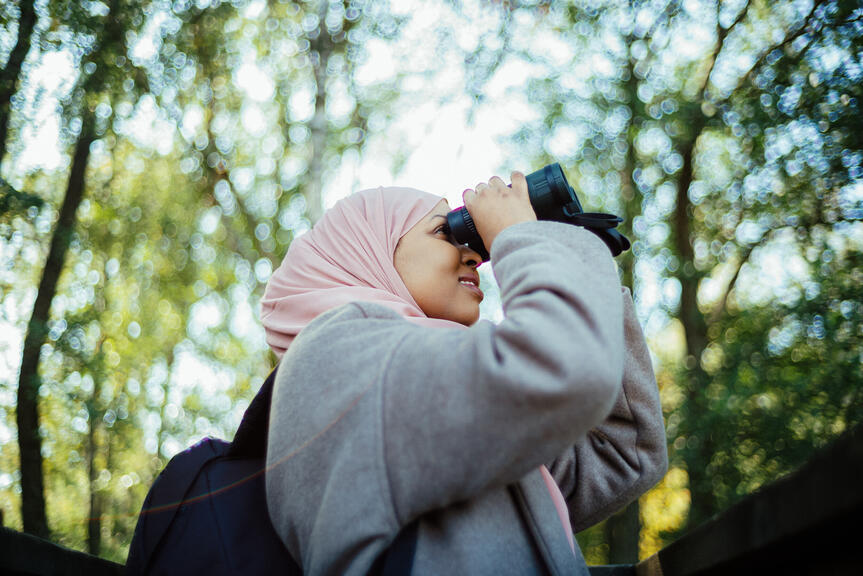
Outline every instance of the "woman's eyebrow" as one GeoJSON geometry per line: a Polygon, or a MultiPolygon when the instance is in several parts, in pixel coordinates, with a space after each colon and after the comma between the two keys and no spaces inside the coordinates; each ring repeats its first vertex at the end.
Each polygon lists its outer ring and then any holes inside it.
{"type": "Polygon", "coordinates": [[[442,218],[446,219],[446,215],[439,214],[435,214],[437,215],[432,216],[432,220],[434,220],[436,218],[442,218]]]}

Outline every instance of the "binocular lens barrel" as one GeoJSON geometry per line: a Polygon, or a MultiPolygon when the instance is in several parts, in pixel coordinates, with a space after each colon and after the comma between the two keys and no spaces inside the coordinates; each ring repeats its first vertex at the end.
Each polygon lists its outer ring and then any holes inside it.
{"type": "MultiPolygon", "coordinates": [[[[571,215],[583,212],[575,192],[569,184],[559,163],[552,163],[526,176],[529,198],[538,219],[568,222],[571,215]]],[[[460,244],[466,244],[481,256],[484,262],[489,260],[489,254],[466,207],[461,207],[447,213],[447,221],[453,238],[460,244]]]]}

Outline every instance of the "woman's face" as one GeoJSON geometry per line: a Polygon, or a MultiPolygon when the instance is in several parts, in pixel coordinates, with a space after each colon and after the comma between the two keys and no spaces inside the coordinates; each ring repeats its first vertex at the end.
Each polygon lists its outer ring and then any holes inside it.
{"type": "Polygon", "coordinates": [[[446,217],[450,207],[444,198],[421,220],[402,236],[398,243],[394,256],[394,266],[414,299],[428,317],[446,319],[469,326],[479,319],[479,305],[484,296],[479,289],[479,275],[476,269],[481,262],[481,256],[466,246],[456,244],[445,230],[446,217]]]}

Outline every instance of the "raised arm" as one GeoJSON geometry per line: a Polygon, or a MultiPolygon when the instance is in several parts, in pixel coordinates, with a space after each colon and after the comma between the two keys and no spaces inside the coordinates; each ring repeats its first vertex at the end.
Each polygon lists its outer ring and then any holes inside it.
{"type": "Polygon", "coordinates": [[[667,469],[667,455],[665,431],[658,390],[645,340],[634,310],[633,302],[628,288],[622,288],[625,346],[623,386],[608,417],[573,446],[565,450],[549,467],[567,501],[572,525],[576,533],[606,518],[648,490],[663,477],[667,469]]]}
{"type": "Polygon", "coordinates": [[[623,306],[617,274],[608,249],[596,236],[582,229],[555,222],[525,222],[501,231],[491,250],[493,267],[500,285],[505,318],[498,326],[484,321],[466,330],[411,329],[383,364],[384,458],[396,516],[401,524],[427,511],[470,498],[491,487],[509,484],[584,438],[588,431],[604,422],[621,390],[623,367],[623,306]]]}

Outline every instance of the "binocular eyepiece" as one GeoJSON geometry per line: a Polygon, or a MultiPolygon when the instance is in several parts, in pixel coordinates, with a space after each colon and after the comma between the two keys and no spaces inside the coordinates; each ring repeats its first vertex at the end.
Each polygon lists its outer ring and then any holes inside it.
{"type": "MultiPolygon", "coordinates": [[[[562,222],[584,227],[601,238],[615,256],[630,248],[630,241],[614,228],[623,221],[620,217],[610,214],[584,212],[574,189],[569,185],[559,163],[552,163],[526,176],[530,202],[539,220],[548,220],[562,222]]],[[[482,240],[466,207],[463,206],[447,213],[447,223],[451,233],[456,242],[467,245],[481,256],[483,263],[491,258],[482,240]]]]}

